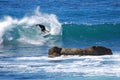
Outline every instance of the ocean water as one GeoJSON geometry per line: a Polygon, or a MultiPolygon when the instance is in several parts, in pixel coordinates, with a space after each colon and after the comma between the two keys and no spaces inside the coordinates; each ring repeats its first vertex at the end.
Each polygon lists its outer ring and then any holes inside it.
{"type": "Polygon", "coordinates": [[[120,80],[120,0],[0,0],[0,80],[120,80]],[[114,55],[96,56],[62,56],[54,58],[48,58],[48,49],[54,46],[62,47],[77,48],[84,48],[95,45],[96,46],[104,46],[111,49],[114,55]],[[35,25],[39,23],[45,25],[48,30],[50,31],[50,35],[46,36],[41,32],[40,28],[35,26],[35,25]]]}

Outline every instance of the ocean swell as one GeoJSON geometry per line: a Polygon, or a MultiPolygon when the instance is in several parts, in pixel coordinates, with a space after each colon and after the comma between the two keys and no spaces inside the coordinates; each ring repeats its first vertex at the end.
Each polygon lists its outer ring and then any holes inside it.
{"type": "Polygon", "coordinates": [[[63,38],[68,39],[72,39],[76,40],[74,39],[78,40],[77,39],[81,40],[86,39],[91,40],[89,39],[101,40],[120,39],[120,34],[119,36],[120,32],[120,25],[119,23],[113,24],[115,23],[110,23],[96,24],[73,24],[69,23],[71,24],[67,23],[69,24],[63,24],[63,31],[62,35],[63,33],[63,38]]]}

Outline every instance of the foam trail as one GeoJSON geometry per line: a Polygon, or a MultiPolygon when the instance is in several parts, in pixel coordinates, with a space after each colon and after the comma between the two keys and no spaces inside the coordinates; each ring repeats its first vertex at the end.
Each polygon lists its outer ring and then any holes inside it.
{"type": "Polygon", "coordinates": [[[48,58],[47,56],[29,57],[23,57],[11,58],[15,63],[14,64],[14,62],[8,62],[0,61],[0,67],[2,67],[2,70],[5,71],[11,71],[17,73],[28,73],[29,70],[29,73],[34,73],[44,71],[48,73],[52,73],[51,74],[55,73],[72,74],[80,76],[115,76],[120,77],[120,55],[118,54],[114,55],[110,55],[100,56],[80,56],[82,57],[78,56],[62,56],[54,58],[48,58]],[[20,61],[18,62],[20,63],[16,63],[17,60],[17,62],[20,61]]]}
{"type": "Polygon", "coordinates": [[[39,11],[39,7],[37,7],[33,14],[29,16],[26,16],[21,19],[13,18],[10,16],[6,16],[2,19],[0,21],[0,45],[4,40],[5,42],[5,38],[8,41],[17,40],[15,41],[25,42],[29,44],[41,45],[42,44],[46,41],[49,39],[45,39],[43,36],[39,35],[42,33],[40,33],[40,29],[39,27],[35,27],[36,24],[41,24],[45,25],[48,30],[49,30],[51,35],[61,35],[61,25],[58,20],[56,16],[57,15],[51,14],[42,13],[39,11]],[[13,33],[15,34],[12,34],[13,33]]]}

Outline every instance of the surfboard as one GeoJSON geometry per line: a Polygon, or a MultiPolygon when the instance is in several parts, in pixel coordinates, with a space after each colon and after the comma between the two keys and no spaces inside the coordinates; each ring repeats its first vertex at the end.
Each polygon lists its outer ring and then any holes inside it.
{"type": "Polygon", "coordinates": [[[43,33],[42,36],[45,37],[49,37],[50,35],[50,33],[43,33]]]}

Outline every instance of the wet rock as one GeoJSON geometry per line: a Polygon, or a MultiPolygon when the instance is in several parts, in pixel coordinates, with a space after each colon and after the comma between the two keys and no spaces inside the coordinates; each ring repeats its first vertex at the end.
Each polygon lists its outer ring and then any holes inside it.
{"type": "Polygon", "coordinates": [[[65,48],[53,47],[49,49],[48,54],[49,57],[55,57],[63,55],[77,55],[82,56],[89,55],[93,56],[96,55],[94,56],[105,55],[112,55],[112,53],[111,49],[101,46],[90,46],[92,47],[84,48],[85,49],[79,48],[65,48]]]}

